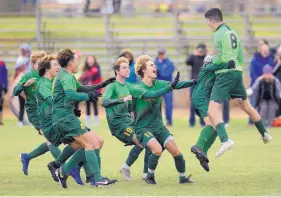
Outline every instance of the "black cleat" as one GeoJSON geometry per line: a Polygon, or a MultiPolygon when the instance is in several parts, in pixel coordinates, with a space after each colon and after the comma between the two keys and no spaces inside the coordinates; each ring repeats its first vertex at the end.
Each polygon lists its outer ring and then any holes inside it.
{"type": "Polygon", "coordinates": [[[92,175],[90,176],[86,176],[86,183],[92,183],[94,181],[94,177],[92,175]]]}
{"type": "Polygon", "coordinates": [[[210,170],[208,163],[204,161],[200,161],[200,165],[202,166],[205,171],[209,172],[210,170]]]}
{"type": "Polygon", "coordinates": [[[202,161],[208,162],[206,163],[209,163],[209,159],[208,158],[203,151],[201,151],[198,147],[197,149],[196,145],[195,145],[191,147],[191,152],[196,155],[197,159],[199,159],[200,163],[202,161]]]}
{"type": "Polygon", "coordinates": [[[149,175],[145,178],[144,179],[147,184],[157,184],[155,180],[155,178],[154,173],[153,175],[149,175]]]}
{"type": "Polygon", "coordinates": [[[57,176],[56,177],[56,173],[55,173],[58,168],[56,168],[56,165],[55,167],[54,162],[49,162],[47,166],[50,172],[52,177],[53,177],[54,181],[59,182],[59,180],[57,176]]]}
{"type": "Polygon", "coordinates": [[[191,179],[191,175],[188,176],[178,182],[181,184],[189,184],[196,183],[191,179]]]}
{"type": "Polygon", "coordinates": [[[61,168],[60,168],[56,170],[56,176],[57,176],[62,187],[66,189],[67,187],[67,180],[68,176],[62,176],[61,173],[61,168]]]}

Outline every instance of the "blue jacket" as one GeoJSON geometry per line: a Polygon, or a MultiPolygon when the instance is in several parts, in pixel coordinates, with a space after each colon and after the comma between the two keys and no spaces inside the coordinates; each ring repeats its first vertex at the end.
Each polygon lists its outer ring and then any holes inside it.
{"type": "Polygon", "coordinates": [[[267,64],[273,67],[274,67],[274,57],[275,56],[271,55],[266,58],[262,57],[261,54],[256,52],[253,56],[253,57],[250,63],[250,72],[251,82],[250,86],[252,86],[258,77],[260,77],[263,73],[263,67],[267,64]]]}
{"type": "Polygon", "coordinates": [[[174,73],[175,67],[172,61],[169,60],[169,58],[165,58],[163,62],[160,62],[158,58],[156,58],[154,62],[157,68],[157,79],[162,80],[168,81],[172,81],[173,71],[174,73]]]}
{"type": "Polygon", "coordinates": [[[2,88],[7,91],[8,87],[8,74],[5,63],[6,62],[0,61],[0,89],[2,89],[2,88]]]}
{"type": "Polygon", "coordinates": [[[131,83],[136,83],[138,81],[137,78],[137,77],[135,73],[135,62],[133,61],[131,61],[129,65],[130,67],[130,73],[129,77],[124,81],[131,83]]]}

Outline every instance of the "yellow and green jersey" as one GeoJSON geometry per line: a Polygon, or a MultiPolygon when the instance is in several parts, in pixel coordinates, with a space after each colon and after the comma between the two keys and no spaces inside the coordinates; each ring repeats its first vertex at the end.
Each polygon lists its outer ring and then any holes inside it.
{"type": "Polygon", "coordinates": [[[37,107],[36,94],[37,84],[40,80],[41,77],[37,74],[39,73],[33,69],[31,71],[23,76],[16,86],[13,91],[13,95],[17,96],[20,95],[20,94],[23,90],[26,96],[25,106],[26,106],[27,113],[30,113],[37,112],[37,107]],[[26,87],[22,86],[30,79],[33,79],[31,78],[36,78],[36,81],[32,84],[30,86],[26,87]]]}
{"type": "Polygon", "coordinates": [[[213,64],[218,65],[222,63],[226,63],[230,61],[231,60],[235,61],[235,64],[236,68],[231,70],[225,69],[220,70],[216,71],[216,73],[227,72],[235,70],[242,71],[242,67],[241,67],[244,63],[244,56],[243,56],[241,43],[239,35],[233,30],[228,27],[227,25],[223,24],[222,24],[217,28],[216,32],[214,32],[212,40],[213,40],[214,54],[212,61],[213,64]]]}

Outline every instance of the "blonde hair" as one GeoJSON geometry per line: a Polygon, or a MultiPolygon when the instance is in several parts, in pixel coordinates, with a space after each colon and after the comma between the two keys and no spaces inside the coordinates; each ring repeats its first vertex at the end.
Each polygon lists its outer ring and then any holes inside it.
{"type": "Polygon", "coordinates": [[[125,63],[129,64],[129,63],[128,59],[122,56],[123,57],[118,58],[113,65],[113,69],[116,77],[117,73],[116,72],[118,69],[118,72],[120,68],[120,64],[125,62],[125,63]]]}
{"type": "Polygon", "coordinates": [[[42,59],[43,57],[47,55],[48,54],[44,51],[37,51],[39,52],[32,53],[31,57],[30,58],[33,66],[34,65],[35,65],[38,59],[42,59]]]}
{"type": "Polygon", "coordinates": [[[143,72],[142,72],[146,67],[146,63],[149,61],[153,61],[151,57],[147,55],[142,55],[140,56],[136,59],[135,70],[136,75],[141,76],[139,77],[143,78],[143,72]]]}

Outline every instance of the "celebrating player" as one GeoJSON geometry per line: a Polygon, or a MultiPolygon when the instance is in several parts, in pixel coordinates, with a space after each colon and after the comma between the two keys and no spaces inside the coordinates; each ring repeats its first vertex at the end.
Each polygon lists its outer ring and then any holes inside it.
{"type": "Polygon", "coordinates": [[[222,110],[222,102],[227,99],[237,99],[243,110],[250,116],[261,135],[264,143],[268,143],[272,138],[267,131],[261,118],[257,111],[253,108],[248,100],[242,77],[242,69],[241,65],[244,64],[244,59],[240,39],[238,34],[224,23],[222,13],[219,8],[212,8],[205,13],[205,17],[207,20],[208,25],[214,33],[213,38],[214,56],[207,56],[207,61],[217,65],[222,63],[226,63],[231,60],[235,61],[235,69],[223,69],[216,72],[216,79],[211,93],[208,114],[216,128],[217,133],[222,143],[221,147],[216,154],[216,158],[222,155],[234,145],[233,141],[229,139],[221,117],[216,114],[221,114],[222,110]]]}
{"type": "MultiPolygon", "coordinates": [[[[38,64],[41,59],[45,56],[48,55],[43,51],[38,51],[40,52],[33,53],[31,56],[32,66],[33,68],[29,73],[25,74],[16,86],[13,91],[13,95],[17,96],[24,92],[26,96],[26,103],[25,101],[26,110],[28,117],[29,121],[38,131],[41,136],[42,132],[37,113],[37,106],[36,95],[37,83],[39,82],[40,78],[38,74],[38,64]]],[[[61,153],[59,149],[47,141],[38,146],[38,147],[29,153],[28,154],[24,153],[21,154],[22,169],[25,175],[28,175],[28,169],[30,160],[31,160],[45,153],[50,150],[50,151],[54,158],[57,158],[60,154],[61,153]]]]}
{"type": "Polygon", "coordinates": [[[179,80],[179,72],[173,82],[170,85],[170,82],[160,80],[156,80],[157,75],[157,71],[152,59],[146,55],[142,55],[137,58],[135,70],[136,74],[142,78],[141,82],[133,89],[137,89],[139,93],[134,95],[133,102],[133,108],[135,119],[135,130],[137,138],[142,145],[150,149],[152,153],[149,157],[148,162],[148,175],[144,180],[149,184],[156,184],[154,173],[158,163],[158,161],[164,149],[168,150],[174,158],[176,168],[179,173],[179,183],[193,183],[191,176],[186,177],[185,172],[185,161],[182,154],[168,129],[164,126],[162,118],[162,98],[150,99],[143,99],[141,95],[144,95],[146,91],[156,91],[165,87],[169,86],[173,89],[178,89],[190,87],[197,82],[194,80],[178,82],[179,80]]]}

